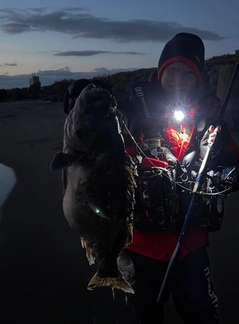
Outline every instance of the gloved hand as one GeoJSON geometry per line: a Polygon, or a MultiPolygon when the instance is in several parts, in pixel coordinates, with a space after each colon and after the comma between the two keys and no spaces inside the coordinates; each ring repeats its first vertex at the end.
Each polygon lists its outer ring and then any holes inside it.
{"type": "Polygon", "coordinates": [[[209,133],[208,140],[208,144],[211,145],[213,144],[217,135],[217,134],[221,129],[221,127],[219,126],[215,127],[212,125],[211,124],[208,130],[208,135],[209,133]]]}
{"type": "Polygon", "coordinates": [[[204,134],[200,142],[200,157],[203,159],[207,150],[208,145],[212,145],[213,143],[212,152],[212,157],[214,157],[219,154],[223,146],[222,140],[220,138],[220,133],[219,133],[221,129],[220,126],[214,127],[216,126],[210,125],[206,132],[204,134]]]}

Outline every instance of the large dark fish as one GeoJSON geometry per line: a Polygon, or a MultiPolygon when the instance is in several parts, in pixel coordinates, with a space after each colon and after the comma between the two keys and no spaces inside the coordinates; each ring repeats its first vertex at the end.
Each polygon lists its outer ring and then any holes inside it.
{"type": "Polygon", "coordinates": [[[63,185],[64,189],[63,208],[65,216],[71,228],[79,232],[82,244],[86,249],[86,254],[90,264],[97,263],[97,272],[88,284],[88,289],[92,290],[97,287],[108,286],[133,293],[131,286],[124,280],[117,266],[117,258],[121,250],[132,241],[132,219],[134,203],[135,181],[136,170],[133,161],[125,151],[123,138],[121,132],[117,115],[116,100],[108,90],[89,84],[78,97],[74,107],[65,120],[64,130],[63,151],[56,154],[51,164],[52,171],[63,167],[63,185]]]}

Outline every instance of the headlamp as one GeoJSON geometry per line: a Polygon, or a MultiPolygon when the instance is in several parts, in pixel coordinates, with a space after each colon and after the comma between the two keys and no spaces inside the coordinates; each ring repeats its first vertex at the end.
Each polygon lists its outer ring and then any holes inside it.
{"type": "Polygon", "coordinates": [[[176,108],[178,109],[174,110],[173,116],[175,120],[179,122],[183,120],[185,118],[185,114],[182,108],[178,107],[176,108]]]}

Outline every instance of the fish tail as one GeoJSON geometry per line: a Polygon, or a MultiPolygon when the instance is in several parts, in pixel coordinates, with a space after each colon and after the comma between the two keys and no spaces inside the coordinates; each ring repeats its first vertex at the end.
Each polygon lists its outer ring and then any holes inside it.
{"type": "Polygon", "coordinates": [[[87,290],[92,290],[99,287],[107,286],[113,288],[119,289],[127,293],[131,293],[134,294],[134,291],[130,284],[122,277],[121,272],[117,277],[113,278],[109,277],[104,278],[100,277],[98,273],[96,273],[92,278],[88,284],[87,290]]]}

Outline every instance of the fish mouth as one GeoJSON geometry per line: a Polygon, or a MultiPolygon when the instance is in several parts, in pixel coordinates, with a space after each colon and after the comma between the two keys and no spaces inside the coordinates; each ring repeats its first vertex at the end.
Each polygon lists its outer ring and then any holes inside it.
{"type": "Polygon", "coordinates": [[[85,105],[84,113],[90,112],[94,108],[100,109],[104,117],[108,117],[109,115],[116,114],[116,106],[117,106],[115,97],[113,95],[109,89],[106,89],[92,83],[92,84],[87,85],[83,90],[80,95],[81,105],[85,105]]]}
{"type": "Polygon", "coordinates": [[[113,98],[113,96],[109,89],[106,89],[94,84],[90,84],[84,88],[81,94],[84,97],[89,97],[93,99],[97,99],[97,98],[101,99],[105,97],[112,98],[113,98]]]}

